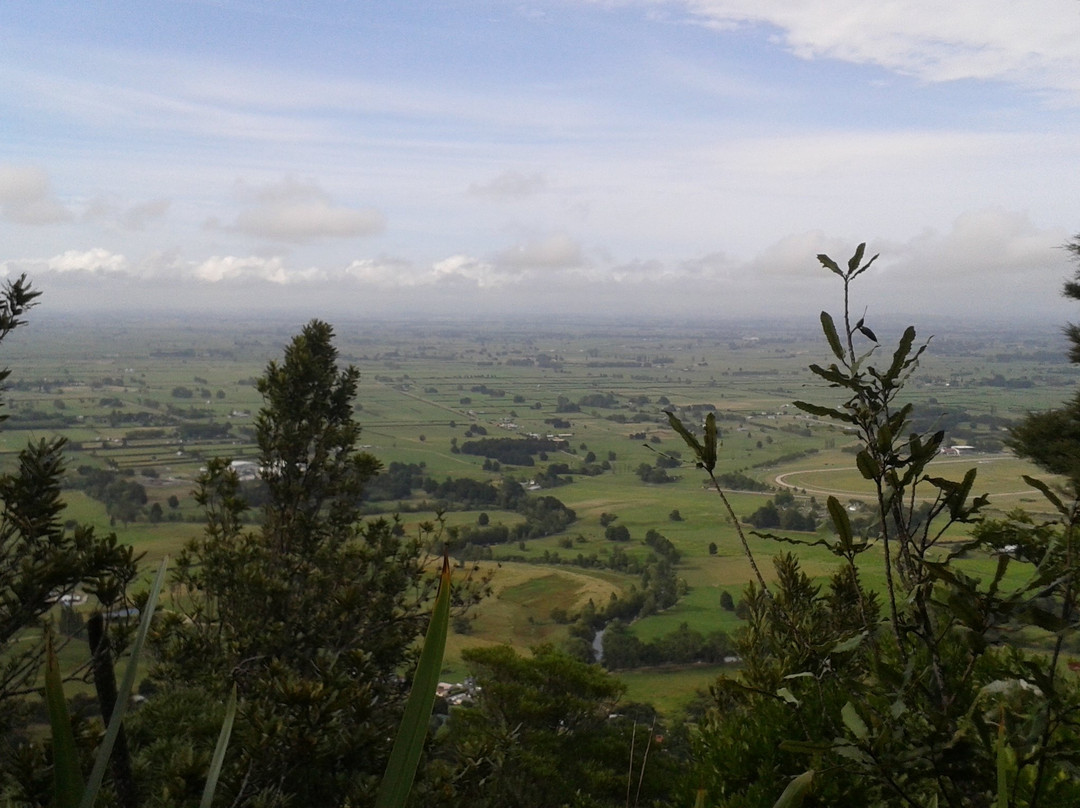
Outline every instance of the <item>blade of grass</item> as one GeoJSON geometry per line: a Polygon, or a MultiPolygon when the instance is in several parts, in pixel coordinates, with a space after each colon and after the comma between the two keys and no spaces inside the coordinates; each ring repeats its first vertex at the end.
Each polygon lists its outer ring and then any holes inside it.
{"type": "Polygon", "coordinates": [[[210,808],[212,803],[218,780],[223,764],[237,709],[237,689],[235,683],[226,707],[226,712],[213,757],[200,803],[200,808],[210,808]]]}
{"type": "Polygon", "coordinates": [[[53,644],[52,632],[49,628],[46,635],[46,657],[45,694],[52,736],[54,793],[54,804],[59,808],[75,808],[83,797],[84,786],[80,770],[57,658],[53,644]]]}
{"type": "Polygon", "coordinates": [[[772,808],[795,808],[802,805],[803,800],[812,785],[815,772],[811,769],[797,776],[790,782],[772,808]]]}
{"type": "Polygon", "coordinates": [[[142,614],[140,625],[133,644],[126,672],[117,696],[117,701],[110,719],[106,733],[96,756],[94,765],[78,808],[92,808],[101,785],[111,752],[120,729],[137,673],[138,660],[152,621],[153,614],[164,583],[169,557],[164,557],[154,580],[142,614]]]}
{"type": "Polygon", "coordinates": [[[451,571],[448,556],[444,556],[439,588],[420,658],[404,713],[377,797],[376,808],[400,808],[405,805],[422,751],[438,683],[449,624],[451,571]]]}

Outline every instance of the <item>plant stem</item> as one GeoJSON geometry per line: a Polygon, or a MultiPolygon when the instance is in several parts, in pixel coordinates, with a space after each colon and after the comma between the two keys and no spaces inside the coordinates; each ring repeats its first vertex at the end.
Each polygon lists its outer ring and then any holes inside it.
{"type": "Polygon", "coordinates": [[[746,557],[762,589],[769,598],[773,597],[757,565],[738,518],[712,470],[707,470],[713,486],[719,495],[728,513],[732,520],[742,545],[746,557]]]}

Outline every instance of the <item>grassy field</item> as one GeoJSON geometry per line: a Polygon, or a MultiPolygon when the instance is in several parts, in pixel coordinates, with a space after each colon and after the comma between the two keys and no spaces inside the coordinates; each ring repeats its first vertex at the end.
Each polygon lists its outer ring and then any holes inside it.
{"type": "MultiPolygon", "coordinates": [[[[554,608],[572,611],[627,590],[637,579],[602,570],[530,563],[554,551],[566,558],[608,550],[600,515],[614,513],[633,538],[623,549],[642,558],[649,554],[642,538],[651,528],[670,538],[682,555],[678,570],[689,591],[675,606],[632,625],[642,639],[652,639],[685,624],[702,631],[737,631],[739,619],[718,605],[723,591],[737,599],[752,575],[735,530],[704,476],[688,462],[668,471],[678,479],[668,484],[643,484],[634,471],[664,455],[688,458],[686,447],[668,425],[662,410],[699,405],[690,421],[715,407],[723,443],[717,474],[738,472],[771,487],[767,493],[731,492],[734,511],[743,519],[785,486],[795,492],[801,507],[822,506],[827,496],[868,502],[873,496],[854,468],[853,436],[790,405],[798,398],[836,405],[836,392],[817,385],[805,366],[826,352],[811,324],[644,324],[632,327],[546,324],[469,327],[430,323],[423,329],[390,324],[343,323],[337,329],[342,356],[361,370],[357,417],[363,425],[362,443],[382,462],[421,463],[436,480],[455,477],[528,482],[550,462],[579,466],[589,454],[611,466],[600,476],[571,475],[573,482],[540,492],[560,499],[578,515],[565,534],[494,547],[494,560],[481,565],[493,573],[494,593],[450,639],[445,677],[462,676],[461,651],[472,646],[504,642],[523,650],[538,643],[563,641],[567,629],[550,618],[554,608]],[[489,437],[560,434],[565,447],[531,467],[484,468],[485,458],[456,451],[479,434],[489,437]]],[[[261,402],[252,382],[301,324],[236,323],[226,326],[136,322],[127,324],[65,323],[14,335],[6,360],[13,370],[6,398],[10,418],[0,433],[0,462],[9,468],[26,440],[61,435],[67,438],[72,476],[82,466],[116,470],[145,485],[146,507],[126,524],[111,517],[104,504],[75,489],[66,491],[66,518],[112,531],[144,553],[147,570],[199,532],[198,509],[190,496],[195,478],[210,456],[255,459],[252,424],[261,402]],[[148,510],[157,502],[163,521],[151,523],[148,510]]],[[[1020,479],[1035,469],[1001,451],[1008,420],[1067,398],[1076,380],[1075,367],[1042,358],[1062,341],[1056,331],[975,333],[940,329],[908,394],[919,410],[952,425],[944,445],[975,445],[970,454],[937,460],[933,472],[959,478],[971,466],[979,471],[974,493],[990,492],[992,512],[1043,508],[1039,496],[1020,479]]],[[[676,706],[717,675],[717,669],[692,669],[625,674],[633,699],[644,693],[676,706]]],[[[420,497],[386,505],[388,513],[399,508],[407,532],[436,516],[420,497]]],[[[818,547],[800,551],[802,567],[814,577],[827,576],[834,559],[818,547]]],[[[771,572],[770,556],[791,547],[749,538],[765,574],[771,572]]],[[[447,526],[475,524],[479,513],[450,511],[447,526]]],[[[491,524],[516,525],[521,515],[492,510],[491,524]]]]}

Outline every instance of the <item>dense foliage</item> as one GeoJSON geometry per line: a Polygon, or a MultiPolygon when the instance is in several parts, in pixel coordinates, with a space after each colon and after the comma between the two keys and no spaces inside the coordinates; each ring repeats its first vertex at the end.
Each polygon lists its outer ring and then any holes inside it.
{"type": "MultiPolygon", "coordinates": [[[[30,443],[18,453],[15,470],[0,476],[0,706],[0,731],[6,731],[17,717],[19,703],[15,698],[31,690],[41,668],[44,652],[43,618],[56,602],[82,585],[107,610],[126,608],[126,590],[135,573],[135,559],[131,548],[118,544],[115,534],[97,535],[92,527],[81,525],[66,527],[63,519],[65,507],[60,492],[64,469],[64,439],[42,439],[30,443]]],[[[0,341],[26,322],[24,318],[38,296],[23,276],[6,283],[0,293],[0,341]]],[[[12,758],[10,749],[0,750],[0,758],[5,764],[12,758]]],[[[0,383],[8,377],[10,370],[0,370],[0,383]]],[[[4,747],[11,740],[4,732],[4,747]]]]}
{"type": "MultiPolygon", "coordinates": [[[[825,255],[819,261],[843,281],[844,311],[839,326],[827,312],[820,319],[834,361],[810,369],[844,397],[839,404],[795,403],[808,414],[837,422],[860,436],[857,467],[876,492],[875,526],[857,532],[843,505],[829,497],[833,537],[801,540],[830,549],[840,563],[826,591],[810,581],[791,554],[777,559],[777,580],[770,586],[760,574],[748,590],[749,626],[737,643],[745,666],[738,679],[719,681],[714,691],[716,706],[697,737],[702,776],[714,804],[730,806],[772,805],[786,779],[809,769],[792,783],[804,791],[812,787],[819,804],[997,806],[1076,805],[1080,794],[1075,778],[1080,693],[1072,676],[1061,675],[1062,652],[1075,627],[1076,525],[1080,504],[1078,477],[1070,476],[1061,491],[1027,477],[1059,514],[1056,524],[1037,524],[1025,515],[983,524],[960,546],[945,541],[949,525],[975,521],[986,497],[971,498],[976,470],[955,481],[937,476],[931,466],[945,433],[920,434],[912,424],[912,405],[899,399],[926,345],[916,346],[914,329],[909,327],[884,365],[874,365],[878,339],[863,319],[851,321],[850,286],[868,267],[861,245],[844,269],[825,255]],[[966,571],[957,558],[976,549],[1000,550],[991,580],[983,582],[966,571]],[[1030,624],[1047,630],[1048,651],[1023,650],[1007,641],[1011,632],[1030,624]],[[886,584],[880,598],[863,584],[861,573],[876,563],[886,584]],[[1020,584],[1006,587],[1007,573],[1020,584]]],[[[1046,431],[1032,435],[1021,426],[1013,438],[1022,452],[1051,471],[1068,473],[1060,458],[1073,450],[1068,438],[1050,446],[1046,431]]],[[[710,475],[716,461],[716,427],[710,415],[701,439],[671,418],[710,475]]]]}
{"type": "Polygon", "coordinates": [[[446,728],[435,747],[436,761],[431,767],[432,791],[423,801],[447,806],[545,808],[552,806],[600,806],[649,805],[672,796],[680,780],[673,760],[663,745],[663,728],[652,711],[618,703],[625,686],[596,666],[584,664],[548,645],[534,648],[529,658],[505,646],[468,650],[463,654],[471,673],[475,695],[470,705],[452,708],[446,728]]]}
{"type": "Polygon", "coordinates": [[[144,750],[172,780],[157,780],[147,798],[165,805],[180,799],[175,783],[206,739],[206,711],[185,708],[198,698],[222,701],[233,683],[239,688],[241,706],[221,787],[229,802],[250,805],[314,805],[369,801],[389,751],[388,740],[401,715],[404,689],[398,674],[408,669],[432,582],[424,575],[425,550],[418,541],[400,538],[385,519],[359,525],[358,510],[362,489],[379,467],[374,458],[356,449],[360,429],[352,415],[358,373],[352,367],[339,371],[330,326],[314,320],[288,346],[283,363],[271,362],[257,386],[266,402],[256,421],[262,479],[268,492],[260,526],[254,530],[244,529],[238,479],[225,460],[210,461],[196,494],[208,517],[204,536],[190,543],[174,575],[175,608],[159,621],[153,679],[160,690],[140,712],[138,731],[158,740],[144,750]]]}

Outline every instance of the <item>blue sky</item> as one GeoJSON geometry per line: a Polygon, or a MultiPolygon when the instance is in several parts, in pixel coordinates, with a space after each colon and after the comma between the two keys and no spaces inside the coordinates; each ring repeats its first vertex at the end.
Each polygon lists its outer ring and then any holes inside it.
{"type": "Polygon", "coordinates": [[[1056,293],[1072,269],[1059,245],[1080,229],[1080,5],[1073,0],[866,3],[862,0],[691,0],[506,2],[20,2],[0,4],[0,267],[9,276],[27,271],[57,308],[190,307],[199,310],[286,309],[312,315],[545,313],[684,316],[816,312],[836,291],[813,257],[820,251],[844,259],[860,240],[883,258],[862,294],[879,309],[905,314],[962,312],[1064,318],[1071,313],[1056,293]]]}

